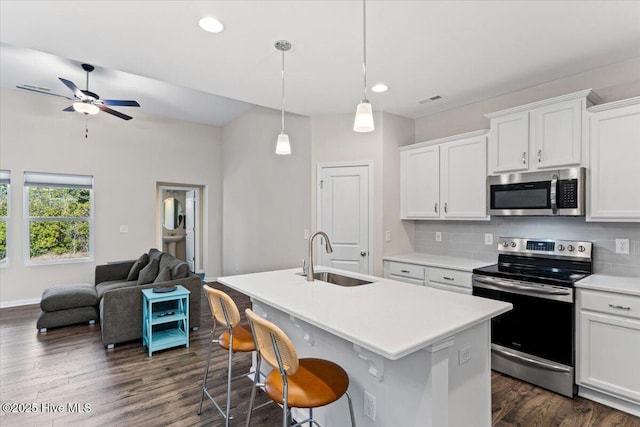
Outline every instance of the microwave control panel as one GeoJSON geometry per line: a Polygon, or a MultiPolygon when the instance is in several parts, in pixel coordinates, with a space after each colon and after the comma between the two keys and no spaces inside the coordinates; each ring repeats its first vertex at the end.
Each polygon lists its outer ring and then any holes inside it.
{"type": "Polygon", "coordinates": [[[578,180],[574,179],[569,180],[559,180],[557,186],[558,193],[557,206],[559,208],[572,208],[574,209],[578,207],[578,180]]]}

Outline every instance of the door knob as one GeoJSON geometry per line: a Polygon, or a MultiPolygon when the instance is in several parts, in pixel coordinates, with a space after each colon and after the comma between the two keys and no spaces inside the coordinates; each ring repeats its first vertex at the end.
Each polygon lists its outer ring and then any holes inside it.
{"type": "Polygon", "coordinates": [[[361,251],[360,254],[362,257],[366,256],[367,254],[367,252],[365,251],[361,251]]]}

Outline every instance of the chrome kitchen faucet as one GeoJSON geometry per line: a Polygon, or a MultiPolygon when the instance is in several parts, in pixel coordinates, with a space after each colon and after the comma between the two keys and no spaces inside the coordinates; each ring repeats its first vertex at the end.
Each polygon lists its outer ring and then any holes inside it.
{"type": "Polygon", "coordinates": [[[319,235],[325,239],[325,248],[327,253],[332,253],[333,251],[330,241],[326,233],[320,231],[316,231],[311,237],[309,241],[309,254],[308,259],[309,257],[307,276],[307,281],[314,281],[313,252],[313,243],[315,236],[319,235]]]}

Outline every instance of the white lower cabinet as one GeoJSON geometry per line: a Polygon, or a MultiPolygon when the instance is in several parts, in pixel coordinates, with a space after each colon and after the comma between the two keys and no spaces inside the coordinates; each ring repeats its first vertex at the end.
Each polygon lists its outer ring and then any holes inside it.
{"type": "Polygon", "coordinates": [[[425,284],[425,267],[419,265],[400,262],[388,261],[384,261],[384,277],[393,280],[424,286],[425,284]]]}
{"type": "Polygon", "coordinates": [[[577,382],[580,388],[579,394],[636,415],[640,415],[640,296],[583,289],[577,289],[577,323],[578,327],[577,366],[577,382]]]}

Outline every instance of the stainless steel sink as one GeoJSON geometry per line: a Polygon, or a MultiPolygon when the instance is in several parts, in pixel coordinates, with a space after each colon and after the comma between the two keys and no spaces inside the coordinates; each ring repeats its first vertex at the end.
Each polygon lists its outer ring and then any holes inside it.
{"type": "MultiPolygon", "coordinates": [[[[313,276],[314,280],[318,280],[329,283],[341,286],[349,287],[353,286],[357,286],[369,284],[374,282],[365,280],[330,272],[315,272],[313,276]]],[[[302,276],[306,276],[305,274],[301,273],[295,273],[302,276]]]]}

